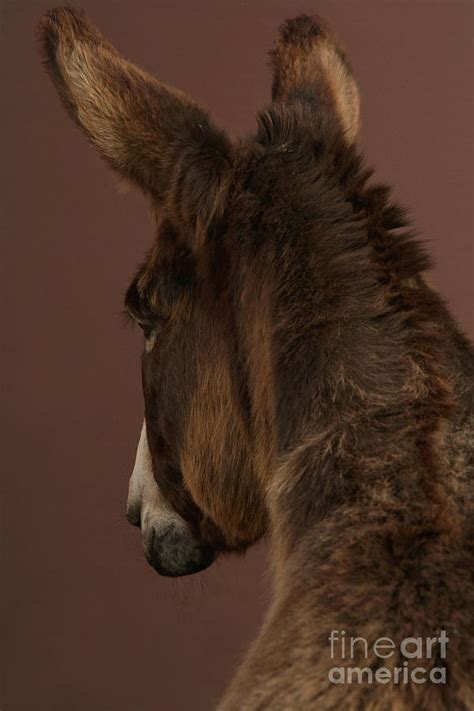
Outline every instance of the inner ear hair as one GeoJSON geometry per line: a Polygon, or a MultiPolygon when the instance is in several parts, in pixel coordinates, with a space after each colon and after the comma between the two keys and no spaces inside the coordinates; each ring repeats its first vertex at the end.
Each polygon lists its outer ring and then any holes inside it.
{"type": "Polygon", "coordinates": [[[360,102],[358,89],[346,56],[332,32],[318,16],[301,15],[286,22],[281,26],[276,48],[271,51],[270,55],[273,73],[272,98],[274,102],[282,102],[303,101],[311,104],[315,113],[328,112],[337,120],[346,141],[350,143],[354,142],[359,131],[360,115],[360,102]]]}
{"type": "Polygon", "coordinates": [[[125,179],[134,183],[151,196],[156,206],[164,208],[173,215],[195,247],[201,243],[210,221],[219,209],[226,191],[228,170],[232,154],[232,146],[226,134],[215,127],[205,111],[181,92],[164,84],[121,57],[81,11],[66,7],[49,11],[42,19],[38,28],[44,63],[56,87],[65,108],[106,161],[125,179]]]}

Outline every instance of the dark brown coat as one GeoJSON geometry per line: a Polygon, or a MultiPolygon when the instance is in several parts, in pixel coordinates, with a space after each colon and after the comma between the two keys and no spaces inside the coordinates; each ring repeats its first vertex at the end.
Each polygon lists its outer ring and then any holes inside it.
{"type": "MultiPolygon", "coordinates": [[[[146,555],[160,572],[176,575],[206,566],[221,551],[242,551],[265,535],[273,550],[274,600],[263,627],[221,703],[221,711],[322,709],[423,710],[474,709],[473,410],[473,353],[442,301],[423,279],[430,262],[408,228],[402,208],[391,201],[388,188],[373,183],[357,147],[360,102],[350,66],[332,34],[318,18],[302,16],[283,24],[272,58],[274,77],[271,103],[258,115],[258,133],[236,144],[212,125],[206,113],[181,93],[163,85],[120,57],[81,13],[60,8],[45,15],[40,28],[45,62],[67,110],[115,171],[149,194],[156,219],[156,242],[127,292],[126,307],[149,339],[142,359],[147,440],[159,494],[205,554],[180,570],[161,555],[170,538],[153,539],[146,555]],[[448,683],[332,683],[327,674],[333,666],[400,667],[406,659],[398,652],[387,659],[358,651],[352,660],[330,658],[330,631],[366,639],[370,649],[378,638],[437,637],[443,629],[450,640],[445,658],[436,642],[433,654],[409,660],[408,667],[445,668],[448,683]]],[[[185,547],[173,528],[173,542],[184,556],[185,547]]]]}

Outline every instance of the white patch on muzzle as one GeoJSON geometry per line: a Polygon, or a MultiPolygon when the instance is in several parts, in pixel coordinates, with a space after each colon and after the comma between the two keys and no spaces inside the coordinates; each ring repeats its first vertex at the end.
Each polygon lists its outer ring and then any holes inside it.
{"type": "Polygon", "coordinates": [[[181,518],[171,507],[163,497],[154,478],[151,455],[148,446],[146,426],[145,420],[142,427],[133,471],[129,484],[127,507],[128,512],[139,511],[141,526],[143,532],[152,525],[156,528],[164,527],[171,523],[185,528],[185,523],[181,518]]]}
{"type": "Polygon", "coordinates": [[[145,421],[142,427],[133,473],[130,480],[127,507],[127,517],[131,523],[140,524],[144,551],[148,561],[161,575],[178,576],[196,572],[209,566],[215,558],[214,552],[207,546],[200,543],[193,535],[189,526],[171,507],[161,493],[153,474],[152,460],[148,445],[145,421]]]}

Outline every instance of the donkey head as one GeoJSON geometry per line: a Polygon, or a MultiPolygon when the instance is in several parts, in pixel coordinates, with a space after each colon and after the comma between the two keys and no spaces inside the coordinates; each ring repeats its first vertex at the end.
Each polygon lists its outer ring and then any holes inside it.
{"type": "MultiPolygon", "coordinates": [[[[346,60],[329,32],[317,18],[301,17],[283,24],[273,58],[274,79],[271,105],[260,114],[258,134],[236,144],[210,122],[208,114],[182,93],[164,85],[121,57],[81,12],[65,8],[51,11],[43,17],[40,29],[45,63],[67,111],[114,170],[149,196],[156,219],[156,237],[153,246],[128,289],[125,301],[127,312],[143,331],[142,375],[145,416],[129,490],[128,519],[141,527],[146,557],[159,573],[172,576],[195,572],[209,565],[220,551],[242,551],[265,534],[269,518],[266,488],[277,457],[273,341],[275,331],[284,319],[274,301],[278,274],[286,270],[284,233],[288,231],[287,214],[294,214],[308,193],[300,175],[312,169],[317,158],[316,145],[334,152],[353,143],[358,129],[358,94],[346,60]]],[[[292,299],[286,297],[291,320],[292,299]]],[[[293,278],[288,267],[285,282],[293,278]]]]}

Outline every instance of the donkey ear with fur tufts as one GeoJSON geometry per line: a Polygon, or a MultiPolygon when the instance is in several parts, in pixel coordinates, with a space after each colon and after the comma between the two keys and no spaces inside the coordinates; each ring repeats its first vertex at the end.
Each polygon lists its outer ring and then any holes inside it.
{"type": "Polygon", "coordinates": [[[212,125],[206,112],[180,92],[163,84],[120,56],[111,44],[105,40],[83,13],[68,7],[52,9],[42,17],[38,30],[45,64],[66,109],[107,162],[123,177],[139,186],[184,227],[192,231],[194,235],[205,230],[226,190],[228,170],[232,153],[231,145],[226,135],[212,125]]]}
{"type": "Polygon", "coordinates": [[[334,35],[319,17],[302,15],[286,22],[281,26],[276,48],[270,52],[273,73],[272,100],[278,102],[303,104],[310,108],[315,117],[330,123],[336,121],[342,130],[345,140],[349,143],[355,142],[359,129],[360,102],[358,89],[347,59],[334,35]]]}

